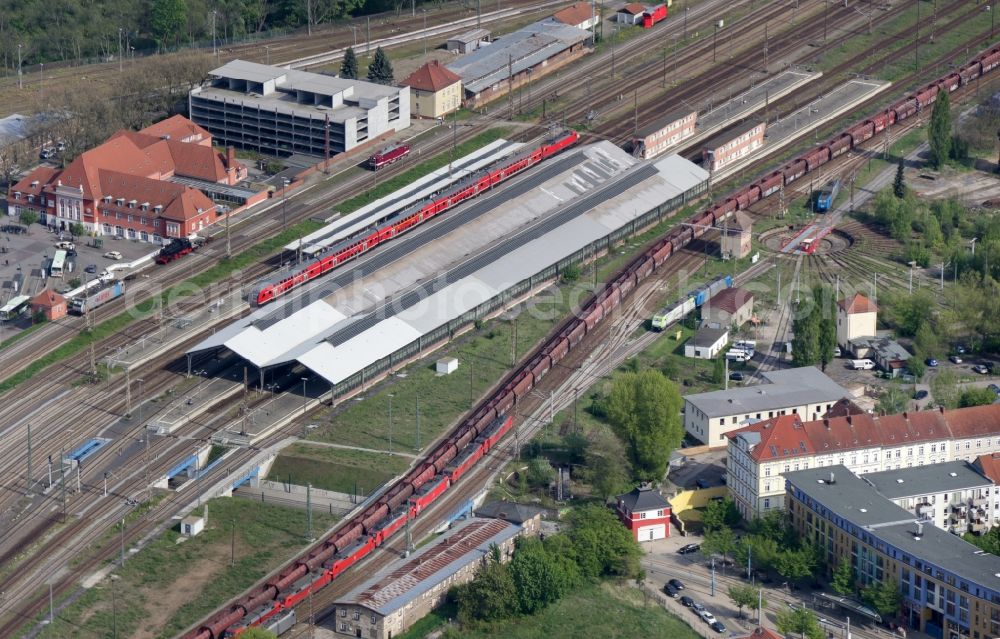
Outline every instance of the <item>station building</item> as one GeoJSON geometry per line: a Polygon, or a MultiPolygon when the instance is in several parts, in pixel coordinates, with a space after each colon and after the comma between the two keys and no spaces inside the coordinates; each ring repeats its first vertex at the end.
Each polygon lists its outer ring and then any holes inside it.
{"type": "Polygon", "coordinates": [[[633,154],[644,159],[650,159],[665,152],[696,133],[697,111],[685,109],[664,115],[638,131],[632,141],[633,154]]]}
{"type": "Polygon", "coordinates": [[[757,517],[771,510],[785,508],[784,475],[790,472],[841,465],[860,475],[882,471],[915,468],[958,460],[972,462],[978,458],[1000,452],[1000,404],[949,410],[938,410],[880,416],[863,413],[805,421],[800,414],[785,415],[753,424],[727,434],[727,485],[741,514],[747,518],[757,517]]]}
{"type": "Polygon", "coordinates": [[[898,583],[903,600],[898,615],[907,627],[916,629],[936,639],[983,639],[1000,636],[1000,557],[988,553],[954,535],[918,518],[880,494],[874,487],[843,465],[835,465],[788,473],[785,477],[785,491],[791,525],[802,538],[809,540],[824,553],[826,566],[849,562],[855,582],[863,588],[876,583],[898,583]]]}
{"type": "Polygon", "coordinates": [[[193,121],[203,127],[223,143],[273,156],[300,154],[324,158],[348,151],[392,133],[406,129],[410,124],[410,92],[408,87],[395,87],[266,65],[240,60],[234,60],[208,73],[211,79],[202,86],[192,89],[189,95],[189,110],[193,121]]]}
{"type": "Polygon", "coordinates": [[[268,193],[241,186],[248,176],[247,167],[237,160],[233,147],[221,152],[214,150],[212,134],[185,118],[178,115],[138,131],[118,131],[104,143],[79,155],[64,170],[41,165],[13,186],[7,197],[8,209],[14,216],[29,211],[36,213],[43,225],[63,230],[80,223],[88,233],[158,243],[165,239],[190,235],[266,198],[268,193]]]}
{"type": "Polygon", "coordinates": [[[766,127],[766,123],[758,121],[751,121],[735,128],[724,132],[708,141],[703,145],[703,167],[713,173],[745,157],[763,146],[766,127]]]}

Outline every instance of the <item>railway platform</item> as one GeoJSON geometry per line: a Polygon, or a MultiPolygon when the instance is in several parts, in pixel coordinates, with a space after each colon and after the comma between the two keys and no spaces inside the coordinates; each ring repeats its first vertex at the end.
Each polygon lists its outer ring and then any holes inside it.
{"type": "MultiPolygon", "coordinates": [[[[815,100],[785,115],[780,115],[767,123],[764,145],[757,151],[713,173],[712,180],[715,182],[736,173],[752,163],[779,150],[812,132],[818,141],[819,127],[842,115],[891,86],[890,82],[872,80],[852,79],[815,100]]],[[[810,175],[810,179],[822,185],[826,178],[821,175],[810,175]]]]}

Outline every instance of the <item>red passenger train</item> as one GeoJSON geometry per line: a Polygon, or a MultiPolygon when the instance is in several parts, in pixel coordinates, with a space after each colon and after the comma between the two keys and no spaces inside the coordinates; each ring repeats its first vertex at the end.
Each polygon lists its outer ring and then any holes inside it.
{"type": "Polygon", "coordinates": [[[305,264],[297,265],[272,280],[257,284],[250,291],[249,302],[256,306],[264,305],[302,284],[322,276],[343,263],[364,253],[430,219],[492,188],[513,176],[555,155],[578,141],[579,133],[571,130],[562,133],[532,150],[516,154],[478,172],[469,178],[447,189],[430,200],[401,211],[394,215],[382,226],[374,230],[366,230],[333,246],[321,257],[305,264]]]}
{"type": "Polygon", "coordinates": [[[190,639],[217,639],[263,621],[303,600],[311,592],[323,587],[382,543],[410,519],[432,503],[495,445],[513,425],[512,408],[591,331],[603,321],[625,296],[683,246],[728,215],[755,202],[885,129],[931,105],[940,90],[952,91],[1000,66],[1000,45],[982,53],[960,69],[919,90],[880,113],[844,131],[827,142],[687,220],[692,226],[676,227],[620,271],[608,285],[586,303],[578,314],[566,320],[547,341],[536,349],[526,363],[511,373],[469,417],[419,465],[377,500],[348,521],[321,544],[187,635],[190,639]]]}

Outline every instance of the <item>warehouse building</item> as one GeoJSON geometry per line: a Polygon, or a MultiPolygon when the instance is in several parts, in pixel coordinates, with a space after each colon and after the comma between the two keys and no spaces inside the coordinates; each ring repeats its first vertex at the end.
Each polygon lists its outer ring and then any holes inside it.
{"type": "Polygon", "coordinates": [[[518,536],[536,533],[538,528],[537,516],[520,526],[501,519],[486,519],[477,517],[459,523],[434,542],[415,552],[411,557],[397,561],[334,603],[334,631],[339,635],[372,639],[390,639],[405,632],[410,626],[444,601],[450,588],[471,581],[480,568],[488,561],[494,546],[499,549],[503,561],[508,561],[513,553],[515,540],[518,536]]]}
{"type": "Polygon", "coordinates": [[[897,584],[903,599],[897,616],[906,627],[916,629],[936,639],[1000,637],[1000,558],[917,518],[882,495],[843,465],[788,473],[785,491],[791,525],[801,537],[813,541],[824,553],[827,567],[849,562],[854,582],[863,587],[878,583],[897,584]]]}
{"type": "Polygon", "coordinates": [[[764,372],[759,375],[766,383],[757,385],[688,395],[684,396],[684,423],[686,432],[712,447],[726,447],[725,434],[757,421],[770,419],[784,415],[799,415],[808,419],[817,419],[832,407],[834,403],[851,394],[817,369],[811,366],[785,370],[764,372]]]}
{"type": "Polygon", "coordinates": [[[406,129],[410,124],[410,92],[408,87],[395,87],[254,63],[242,60],[234,60],[210,72],[210,82],[189,92],[189,107],[191,118],[223,143],[273,156],[300,154],[323,158],[348,151],[392,133],[406,129]]]}
{"type": "Polygon", "coordinates": [[[667,114],[645,127],[639,130],[633,138],[632,145],[634,155],[643,159],[650,159],[662,153],[695,134],[697,121],[697,111],[686,109],[667,114]]]}
{"type": "Polygon", "coordinates": [[[592,35],[585,30],[567,25],[550,18],[529,25],[495,40],[489,45],[461,57],[445,66],[462,79],[465,97],[465,105],[470,108],[476,108],[519,87],[550,73],[590,51],[585,45],[592,35]]]}
{"type": "Polygon", "coordinates": [[[947,411],[939,410],[897,414],[878,417],[865,413],[805,421],[797,414],[764,421],[728,433],[727,466],[727,484],[739,510],[745,518],[756,517],[771,510],[784,508],[784,473],[802,469],[842,465],[859,474],[918,467],[958,460],[971,461],[1000,451],[1000,405],[988,405],[947,411]]]}
{"type": "Polygon", "coordinates": [[[703,168],[712,172],[717,171],[745,157],[763,146],[766,127],[764,122],[755,122],[751,121],[714,137],[703,145],[703,168]]]}

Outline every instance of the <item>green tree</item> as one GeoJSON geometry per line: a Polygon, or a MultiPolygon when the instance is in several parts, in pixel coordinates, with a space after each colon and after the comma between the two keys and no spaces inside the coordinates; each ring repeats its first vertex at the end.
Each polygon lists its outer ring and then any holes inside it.
{"type": "Polygon", "coordinates": [[[779,551],[778,545],[775,540],[759,535],[749,535],[743,537],[736,547],[733,553],[734,560],[738,566],[745,566],[750,563],[753,569],[766,571],[774,568],[779,551]]]}
{"type": "Polygon", "coordinates": [[[945,368],[937,372],[930,380],[931,393],[938,404],[946,408],[951,409],[958,407],[961,394],[958,385],[958,377],[951,369],[945,368]]]}
{"type": "Polygon", "coordinates": [[[819,332],[818,337],[819,359],[823,372],[833,359],[837,343],[836,305],[834,292],[827,287],[819,286],[814,288],[815,312],[819,313],[819,320],[812,320],[818,323],[819,332]]]}
{"type": "Polygon", "coordinates": [[[394,83],[394,74],[391,62],[381,47],[378,47],[368,68],[367,79],[372,82],[380,84],[390,85],[394,83]]]}
{"type": "Polygon", "coordinates": [[[963,537],[964,540],[994,555],[1000,555],[1000,526],[996,526],[989,529],[986,533],[979,535],[972,533],[966,533],[963,537]]]}
{"type": "Polygon", "coordinates": [[[806,546],[799,549],[790,549],[779,552],[775,567],[779,575],[792,582],[808,577],[812,575],[817,565],[816,554],[813,548],[806,546]]]}
{"type": "Polygon", "coordinates": [[[937,93],[928,128],[928,141],[930,148],[930,164],[936,168],[940,168],[947,160],[950,154],[952,130],[950,107],[950,100],[947,92],[941,91],[937,93]]]}
{"type": "Polygon", "coordinates": [[[850,559],[843,559],[837,566],[832,575],[831,588],[839,594],[845,596],[855,593],[853,568],[850,559]]]}
{"type": "Polygon", "coordinates": [[[758,598],[758,590],[752,586],[745,584],[735,584],[728,587],[728,595],[733,604],[737,606],[738,610],[738,617],[743,619],[743,607],[755,608],[758,598]]]}
{"type": "Polygon", "coordinates": [[[466,622],[474,620],[482,620],[489,621],[509,618],[515,614],[519,606],[519,602],[514,582],[507,565],[491,560],[487,565],[483,567],[472,581],[458,588],[456,594],[459,618],[466,622]]]}
{"type": "Polygon", "coordinates": [[[642,553],[631,533],[624,527],[610,509],[596,504],[574,510],[569,517],[571,528],[568,535],[572,543],[572,556],[578,566],[582,577],[589,580],[593,580],[605,575],[632,577],[639,573],[638,560],[642,553]]]}
{"type": "Polygon", "coordinates": [[[586,449],[583,456],[584,460],[584,466],[580,475],[581,479],[590,485],[599,497],[606,502],[613,496],[622,493],[627,489],[630,477],[629,464],[623,448],[612,433],[605,431],[598,431],[594,436],[594,441],[586,449]]]}
{"type": "Polygon", "coordinates": [[[277,639],[277,635],[273,632],[257,626],[251,626],[240,633],[239,637],[246,639],[277,639]]]}
{"type": "Polygon", "coordinates": [[[345,51],[340,70],[340,77],[347,79],[357,79],[358,75],[358,63],[356,55],[352,47],[348,47],[345,51]]]}
{"type": "Polygon", "coordinates": [[[20,212],[19,219],[24,226],[29,227],[33,224],[38,221],[38,216],[35,212],[28,210],[20,212]]]}
{"type": "Polygon", "coordinates": [[[959,401],[959,408],[992,404],[997,398],[996,393],[988,388],[970,388],[962,391],[959,401]]]}
{"type": "Polygon", "coordinates": [[[580,581],[579,569],[569,557],[551,553],[539,539],[525,539],[518,542],[509,570],[516,590],[519,608],[521,614],[534,614],[559,599],[580,581]]]}
{"type": "Polygon", "coordinates": [[[803,639],[825,639],[825,634],[815,614],[811,611],[803,607],[780,609],[776,614],[775,625],[782,634],[789,635],[796,633],[803,639]]]}
{"type": "Polygon", "coordinates": [[[527,482],[530,487],[534,489],[547,489],[553,480],[555,475],[553,468],[546,458],[535,458],[530,461],[526,472],[527,482]]]}
{"type": "Polygon", "coordinates": [[[69,225],[69,231],[72,236],[77,237],[84,236],[86,233],[86,229],[83,224],[74,222],[69,225]]]}
{"type": "Polygon", "coordinates": [[[737,508],[732,498],[727,496],[722,499],[714,499],[709,501],[702,516],[702,521],[705,532],[708,532],[725,528],[732,528],[740,523],[741,517],[737,508]]]}
{"type": "Polygon", "coordinates": [[[899,585],[895,580],[887,579],[862,590],[861,595],[863,600],[871,606],[884,617],[889,617],[897,613],[902,602],[902,597],[900,592],[899,585]]]}
{"type": "Polygon", "coordinates": [[[896,198],[903,199],[906,194],[906,187],[904,181],[904,160],[901,156],[898,161],[897,169],[893,187],[893,192],[896,198]]]}
{"type": "Polygon", "coordinates": [[[187,8],[185,0],[156,0],[152,7],[150,15],[150,24],[152,33],[161,48],[170,42],[177,42],[187,22],[187,8]]]}
{"type": "Polygon", "coordinates": [[[793,322],[793,338],[792,342],[793,354],[793,359],[795,366],[811,366],[817,364],[820,359],[819,337],[821,328],[821,318],[811,298],[806,298],[796,306],[793,322]]]}
{"type": "Polygon", "coordinates": [[[714,384],[722,385],[725,381],[725,377],[726,363],[724,357],[718,357],[713,362],[712,380],[714,384]]]}
{"type": "Polygon", "coordinates": [[[701,547],[701,552],[710,557],[715,554],[722,555],[724,559],[726,558],[737,549],[737,543],[736,538],[731,528],[723,527],[718,529],[705,533],[701,547]]]}
{"type": "Polygon", "coordinates": [[[876,412],[883,415],[891,415],[900,413],[904,411],[909,398],[908,395],[899,384],[889,384],[883,391],[879,397],[876,406],[876,412]]]}
{"type": "Polygon", "coordinates": [[[641,479],[658,481],[665,475],[670,454],[679,444],[684,433],[680,417],[681,399],[676,385],[656,370],[647,370],[640,373],[625,373],[617,376],[607,399],[607,416],[617,433],[626,443],[635,474],[641,479]]]}

